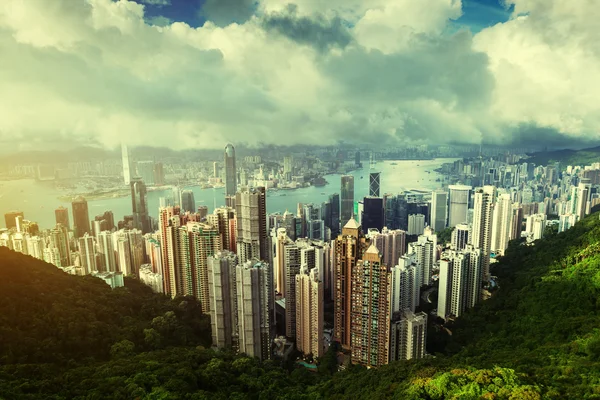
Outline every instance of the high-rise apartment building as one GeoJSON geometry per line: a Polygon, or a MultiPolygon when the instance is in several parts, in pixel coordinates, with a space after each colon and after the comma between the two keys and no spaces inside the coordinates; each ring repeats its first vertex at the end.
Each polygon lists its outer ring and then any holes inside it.
{"type": "Polygon", "coordinates": [[[344,224],[353,217],[354,211],[354,177],[350,175],[345,175],[341,177],[341,209],[340,211],[341,223],[344,224]]]}
{"type": "Polygon", "coordinates": [[[113,242],[113,234],[108,231],[102,231],[97,235],[98,241],[98,249],[100,257],[100,263],[99,270],[102,272],[117,272],[116,262],[115,255],[115,248],[113,242]]]}
{"type": "Polygon", "coordinates": [[[212,341],[213,345],[219,348],[230,348],[237,349],[239,333],[238,318],[236,275],[237,257],[234,253],[227,251],[223,251],[207,257],[208,273],[209,295],[209,305],[211,320],[212,341]]]}
{"type": "Polygon", "coordinates": [[[413,255],[419,267],[421,274],[421,285],[428,285],[432,284],[431,277],[432,272],[437,260],[437,236],[432,230],[428,228],[425,233],[419,236],[417,242],[410,243],[408,246],[408,254],[413,255]]]}
{"type": "Polygon", "coordinates": [[[69,235],[68,229],[60,224],[57,224],[50,232],[50,238],[49,247],[58,249],[60,259],[60,263],[62,267],[67,267],[72,265],[70,244],[69,235]]]}
{"type": "Polygon", "coordinates": [[[408,309],[414,312],[416,308],[419,304],[420,296],[421,279],[422,273],[413,255],[404,255],[399,258],[396,265],[391,268],[390,303],[390,311],[392,315],[402,311],[408,309]]]}
{"type": "Polygon", "coordinates": [[[73,200],[72,204],[72,208],[74,224],[74,232],[75,238],[83,237],[85,233],[91,234],[90,221],[87,202],[82,196],[78,196],[73,200]]]}
{"type": "Polygon", "coordinates": [[[400,256],[404,255],[406,251],[406,232],[398,229],[392,231],[385,226],[382,231],[370,230],[368,232],[368,236],[373,244],[377,247],[382,257],[384,264],[390,266],[396,265],[400,256]]]}
{"type": "Polygon", "coordinates": [[[471,187],[464,185],[450,185],[449,188],[448,226],[453,227],[459,224],[468,223],[467,213],[469,206],[471,187]]]}
{"type": "Polygon", "coordinates": [[[233,144],[228,144],[225,148],[224,156],[225,174],[226,192],[225,190],[226,196],[235,196],[237,191],[237,174],[236,163],[235,150],[233,144]]]}
{"type": "Polygon", "coordinates": [[[423,312],[415,313],[410,310],[405,309],[394,316],[391,323],[390,344],[390,361],[418,359],[425,357],[425,351],[427,327],[427,314],[423,312]]]}
{"type": "Polygon", "coordinates": [[[333,277],[334,317],[334,335],[335,340],[339,341],[343,347],[350,348],[351,344],[351,310],[353,294],[352,287],[352,275],[358,260],[362,258],[364,251],[369,247],[369,242],[363,234],[360,226],[354,219],[350,219],[342,229],[342,233],[336,239],[332,262],[334,277],[333,277]]]}
{"type": "Polygon", "coordinates": [[[143,235],[151,231],[151,224],[148,207],[147,198],[147,190],[145,184],[139,176],[131,179],[130,183],[132,204],[133,224],[133,228],[142,231],[143,235]]]}
{"type": "Polygon", "coordinates": [[[351,357],[353,363],[371,367],[381,366],[388,363],[389,355],[390,321],[391,317],[390,308],[390,273],[387,267],[381,261],[378,249],[372,244],[364,253],[362,258],[356,262],[352,275],[351,338],[351,357]]]}
{"type": "Polygon", "coordinates": [[[512,210],[512,221],[510,239],[512,240],[520,238],[523,229],[523,225],[524,213],[522,208],[519,203],[513,203],[512,210]]]}
{"type": "Polygon", "coordinates": [[[470,229],[467,224],[457,224],[451,234],[451,249],[458,251],[463,250],[469,242],[469,235],[470,229]]]}
{"type": "Polygon", "coordinates": [[[470,242],[476,248],[481,249],[482,265],[482,279],[485,281],[489,280],[490,274],[489,268],[490,266],[490,254],[492,230],[492,216],[496,191],[496,188],[492,186],[484,186],[483,188],[476,191],[474,195],[473,222],[470,237],[470,242]]]}
{"type": "Polygon", "coordinates": [[[513,216],[513,207],[510,194],[501,194],[499,197],[493,211],[493,217],[491,241],[491,251],[497,255],[504,255],[505,250],[508,248],[508,244],[511,239],[511,233],[513,222],[512,220],[513,216]]]}
{"type": "Polygon", "coordinates": [[[217,227],[221,238],[223,249],[231,251],[235,253],[236,251],[236,214],[234,209],[230,207],[221,207],[214,210],[213,214],[206,215],[207,222],[215,227],[217,227]]]}
{"type": "Polygon", "coordinates": [[[445,191],[438,190],[432,192],[431,205],[431,213],[430,224],[435,231],[439,232],[445,229],[448,217],[448,193],[445,191]]]}
{"type": "Polygon", "coordinates": [[[237,237],[237,254],[240,263],[244,263],[250,259],[255,258],[269,262],[269,250],[267,226],[266,201],[266,195],[264,186],[254,189],[250,189],[236,194],[237,237]]]}
{"type": "Polygon", "coordinates": [[[425,226],[425,216],[422,214],[409,214],[408,217],[408,235],[419,235],[423,234],[425,226]]]}
{"type": "Polygon", "coordinates": [[[78,239],[78,243],[79,253],[83,274],[87,275],[92,273],[93,271],[97,271],[96,260],[96,246],[95,242],[94,237],[86,233],[84,236],[78,239]]]}
{"type": "Polygon", "coordinates": [[[371,172],[370,174],[369,187],[369,196],[372,197],[380,197],[380,172],[371,172]]]}
{"type": "Polygon", "coordinates": [[[303,264],[298,274],[295,278],[296,284],[296,343],[298,351],[306,355],[311,354],[315,357],[321,357],[324,353],[324,286],[322,281],[319,277],[319,268],[309,269],[308,265],[303,264]]]}
{"type": "Polygon", "coordinates": [[[239,334],[239,351],[251,357],[257,357],[261,360],[270,359],[272,354],[271,350],[273,335],[271,320],[272,311],[274,306],[272,292],[272,276],[269,265],[256,259],[251,259],[242,264],[238,264],[236,268],[236,285],[239,334]]]}
{"type": "Polygon", "coordinates": [[[59,223],[61,224],[68,229],[70,229],[69,217],[69,213],[68,209],[62,206],[61,206],[56,209],[55,210],[55,219],[57,224],[59,223]]]}
{"type": "Polygon", "coordinates": [[[207,224],[196,222],[188,222],[186,227],[189,235],[189,250],[191,257],[192,279],[193,293],[194,297],[200,301],[203,313],[210,314],[209,283],[209,277],[207,259],[215,254],[221,252],[222,248],[221,237],[217,228],[207,224]]]}

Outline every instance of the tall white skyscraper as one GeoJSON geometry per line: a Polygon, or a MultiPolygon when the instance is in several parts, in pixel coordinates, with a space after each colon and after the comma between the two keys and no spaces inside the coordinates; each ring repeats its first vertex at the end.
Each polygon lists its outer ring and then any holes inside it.
{"type": "Polygon", "coordinates": [[[462,185],[449,185],[449,198],[448,221],[448,226],[453,227],[459,224],[467,223],[468,219],[467,212],[469,207],[470,193],[472,188],[470,186],[462,185]]]}
{"type": "Polygon", "coordinates": [[[469,242],[469,235],[470,229],[467,224],[457,224],[451,234],[451,250],[463,250],[469,242]]]}
{"type": "Polygon", "coordinates": [[[486,186],[482,189],[477,190],[474,196],[473,221],[470,237],[470,243],[476,248],[480,249],[482,254],[482,266],[483,280],[489,280],[490,252],[492,228],[492,216],[496,190],[494,186],[486,186]]]}
{"type": "Polygon", "coordinates": [[[122,159],[123,173],[124,183],[129,186],[132,176],[134,173],[132,166],[132,162],[129,150],[127,144],[121,144],[122,155],[122,159]]]}
{"type": "Polygon", "coordinates": [[[413,255],[420,270],[421,274],[421,285],[431,285],[431,272],[437,260],[437,236],[428,228],[426,233],[419,236],[417,242],[410,243],[408,247],[408,254],[413,255]]]}
{"type": "Polygon", "coordinates": [[[503,194],[499,197],[493,212],[492,234],[491,239],[491,251],[498,255],[504,255],[505,250],[508,248],[508,243],[511,238],[513,211],[511,196],[508,194],[503,194]]]}
{"type": "Polygon", "coordinates": [[[406,255],[399,258],[398,264],[391,269],[391,280],[390,309],[392,314],[408,309],[414,312],[419,303],[420,286],[421,272],[413,255],[406,255]]]}
{"type": "Polygon", "coordinates": [[[89,235],[88,233],[85,233],[84,236],[78,239],[78,245],[81,263],[83,274],[87,275],[92,273],[93,271],[97,271],[96,260],[96,247],[94,237],[89,235]]]}
{"type": "Polygon", "coordinates": [[[423,233],[425,226],[425,216],[422,214],[410,214],[408,217],[408,235],[419,235],[423,233]]]}
{"type": "Polygon", "coordinates": [[[417,359],[425,357],[425,350],[427,326],[427,315],[423,312],[415,313],[405,308],[400,314],[395,321],[391,322],[390,343],[390,361],[417,359]]]}
{"type": "Polygon", "coordinates": [[[437,315],[445,320],[450,315],[457,317],[463,314],[465,310],[473,306],[478,303],[481,297],[481,267],[482,263],[480,250],[475,248],[471,245],[467,245],[465,249],[461,251],[448,251],[443,254],[440,263],[438,302],[437,315]]]}
{"type": "Polygon", "coordinates": [[[115,254],[115,246],[114,248],[112,233],[109,231],[103,231],[98,234],[98,249],[100,254],[100,258],[103,272],[117,272],[115,254]]]}

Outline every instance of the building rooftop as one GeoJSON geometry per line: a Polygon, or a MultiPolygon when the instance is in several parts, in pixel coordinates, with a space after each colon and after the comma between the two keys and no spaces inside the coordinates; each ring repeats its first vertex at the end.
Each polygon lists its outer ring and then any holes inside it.
{"type": "Polygon", "coordinates": [[[344,228],[355,229],[359,229],[360,227],[359,223],[353,218],[351,218],[346,224],[344,227],[344,228]]]}

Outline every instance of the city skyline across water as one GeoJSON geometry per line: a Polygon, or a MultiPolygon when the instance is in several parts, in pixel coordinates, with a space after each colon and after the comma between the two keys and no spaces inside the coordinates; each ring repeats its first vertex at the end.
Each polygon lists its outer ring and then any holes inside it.
{"type": "MultiPolygon", "coordinates": [[[[369,194],[369,172],[381,172],[381,193],[397,193],[403,190],[431,190],[441,187],[443,176],[433,170],[445,163],[454,162],[455,158],[430,160],[413,160],[383,161],[378,163],[372,168],[366,167],[348,173],[355,177],[355,186],[354,201],[361,199],[369,194]]],[[[59,200],[58,196],[65,195],[51,186],[29,179],[23,180],[0,182],[0,210],[4,213],[15,210],[24,212],[25,219],[37,222],[43,230],[53,227],[55,223],[54,210],[60,206],[71,208],[71,203],[59,200]],[[17,192],[21,196],[14,196],[17,192]]],[[[297,203],[323,203],[332,193],[340,193],[340,183],[342,174],[332,174],[325,177],[328,183],[322,187],[313,186],[291,190],[268,190],[267,201],[267,213],[290,211],[295,214],[297,203]]],[[[116,220],[122,220],[125,215],[132,215],[132,206],[130,196],[108,199],[88,200],[89,215],[90,219],[106,211],[113,211],[116,220]]],[[[211,213],[215,205],[219,207],[224,205],[224,188],[211,188],[203,189],[199,186],[181,187],[181,189],[191,189],[194,194],[196,206],[206,205],[211,213]]],[[[147,192],[150,216],[157,218],[160,198],[171,196],[172,190],[167,189],[147,192]]],[[[0,227],[4,227],[4,221],[0,221],[0,227]]]]}

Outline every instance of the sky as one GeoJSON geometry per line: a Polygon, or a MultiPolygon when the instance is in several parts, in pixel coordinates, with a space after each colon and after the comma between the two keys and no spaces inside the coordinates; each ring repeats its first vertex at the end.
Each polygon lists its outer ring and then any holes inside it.
{"type": "Polygon", "coordinates": [[[412,143],[485,144],[514,146],[573,147],[598,144],[600,137],[600,32],[597,28],[600,12],[595,0],[293,0],[289,3],[279,0],[1,0],[0,13],[0,148],[20,150],[63,148],[89,144],[113,149],[121,143],[172,148],[221,148],[228,142],[253,146],[265,144],[332,144],[345,143],[392,145],[412,143]]]}

